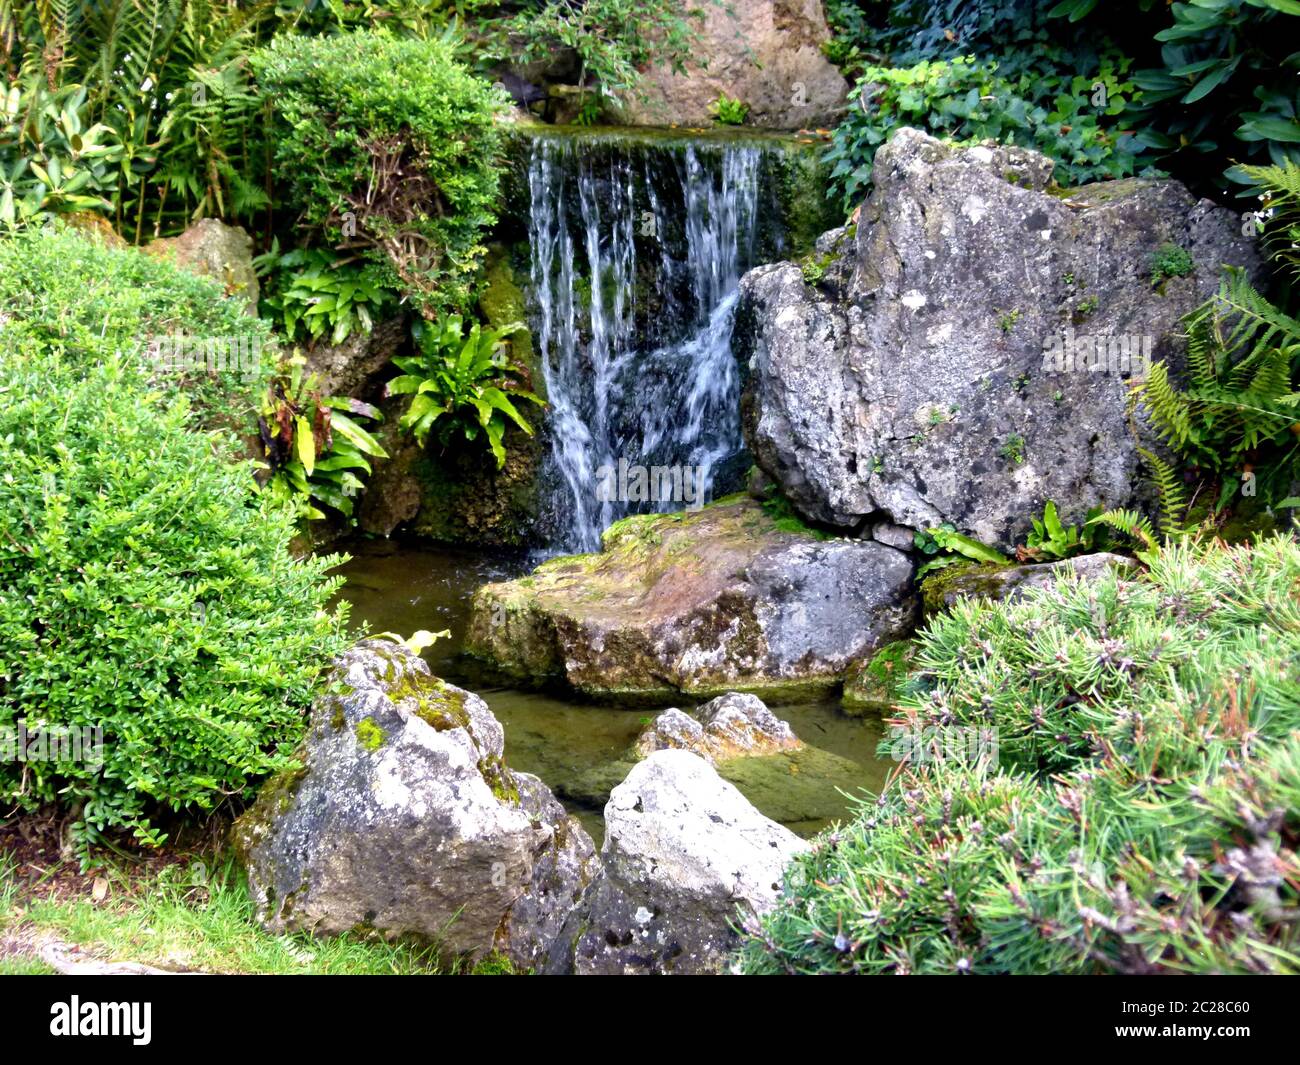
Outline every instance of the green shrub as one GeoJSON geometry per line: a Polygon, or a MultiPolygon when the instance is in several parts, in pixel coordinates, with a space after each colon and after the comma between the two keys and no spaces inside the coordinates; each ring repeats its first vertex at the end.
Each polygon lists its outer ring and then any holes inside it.
{"type": "Polygon", "coordinates": [[[452,46],[439,40],[401,40],[371,33],[354,33],[320,38],[280,37],[251,57],[259,88],[275,116],[275,167],[278,184],[290,207],[316,232],[316,242],[363,251],[383,268],[380,280],[387,287],[407,292],[422,310],[465,306],[482,254],[481,234],[495,221],[500,133],[496,121],[503,97],[486,82],[473,76],[456,62],[452,46]]]}
{"type": "Polygon", "coordinates": [[[209,424],[220,418],[244,420],[254,409],[274,360],[269,349],[270,330],[262,321],[247,316],[241,300],[227,298],[217,282],[131,248],[114,248],[70,228],[29,230],[0,242],[0,328],[23,332],[45,348],[61,354],[67,366],[87,368],[115,352],[141,354],[131,364],[154,376],[159,387],[190,393],[195,418],[209,424]],[[159,338],[182,335],[199,341],[216,340],[258,363],[256,373],[183,373],[155,368],[143,354],[159,338]]]}
{"type": "Polygon", "coordinates": [[[905,689],[890,748],[911,757],[904,771],[877,800],[864,801],[852,823],[826,832],[790,869],[781,903],[745,938],[740,961],[748,972],[1090,973],[1095,972],[1300,972],[1300,692],[1300,544],[1280,536],[1249,547],[1175,545],[1165,549],[1140,581],[1111,574],[1091,585],[1066,579],[1014,603],[960,602],[921,634],[916,675],[905,689]],[[958,751],[946,740],[954,729],[980,735],[984,745],[958,751]]]}
{"type": "Polygon", "coordinates": [[[214,434],[192,432],[183,396],[145,391],[126,359],[106,350],[94,366],[48,352],[30,336],[5,328],[0,339],[0,726],[39,729],[103,727],[103,767],[87,762],[0,762],[0,802],[30,810],[53,801],[69,814],[83,845],[111,830],[131,829],[142,842],[158,843],[158,812],[207,810],[247,792],[260,777],[289,766],[317,672],[344,644],[342,612],[327,613],[327,602],[340,583],[324,576],[338,558],[293,559],[288,545],[296,530],[287,510],[259,501],[248,466],[222,461],[214,434]]]}
{"type": "Polygon", "coordinates": [[[1001,61],[978,61],[972,56],[958,56],[948,61],[923,60],[907,67],[867,66],[851,95],[849,112],[834,132],[825,158],[832,164],[833,190],[841,195],[847,211],[865,195],[875,151],[898,128],[908,125],[959,143],[989,139],[1034,148],[1057,161],[1056,180],[1069,185],[1131,175],[1135,168],[1135,154],[1115,129],[1124,101],[1126,59],[1109,55],[1098,59],[1094,74],[1048,77],[1036,69],[1008,77],[1001,61]],[[1090,107],[1089,88],[1098,81],[1110,87],[1106,109],[1090,107]],[[1044,91],[1044,84],[1055,84],[1055,95],[1044,91]]]}

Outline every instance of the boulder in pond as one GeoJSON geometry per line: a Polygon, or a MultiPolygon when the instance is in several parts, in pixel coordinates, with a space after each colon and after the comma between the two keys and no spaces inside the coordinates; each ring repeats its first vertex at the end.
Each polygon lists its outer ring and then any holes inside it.
{"type": "Polygon", "coordinates": [[[638,764],[613,791],[605,808],[606,834],[601,854],[603,870],[571,917],[564,939],[571,956],[553,955],[550,971],[571,971],[581,974],[694,974],[720,972],[739,939],[735,928],[772,908],[779,894],[785,867],[808,843],[764,817],[702,758],[685,750],[660,750],[638,764]]]}
{"type": "Polygon", "coordinates": [[[1129,380],[1150,358],[1180,361],[1180,319],[1218,289],[1222,264],[1258,271],[1259,258],[1236,213],[1191,195],[1178,181],[1117,180],[1065,191],[1050,186],[1052,162],[1036,152],[1009,146],[952,147],[914,129],[901,129],[875,154],[873,189],[856,225],[819,241],[820,279],[812,284],[794,262],[761,266],[743,277],[733,346],[750,371],[743,404],[745,437],[758,465],[779,484],[803,518],[899,543],[903,533],[949,522],[962,532],[1010,551],[1048,499],[1055,501],[1064,522],[1080,523],[1093,505],[1128,508],[1149,502],[1126,407],[1129,380]],[[1185,276],[1163,277],[1153,265],[1172,245],[1191,255],[1192,268],[1185,276]]]}
{"type": "Polygon", "coordinates": [[[771,517],[756,501],[733,496],[696,511],[625,518],[605,532],[600,553],[551,559],[525,578],[483,586],[474,598],[466,649],[508,673],[528,678],[556,678],[591,696],[657,698],[682,693],[710,696],[740,689],[787,700],[835,688],[847,666],[882,643],[909,632],[915,615],[910,556],[880,543],[824,538],[771,517]]]}
{"type": "Polygon", "coordinates": [[[658,715],[639,736],[635,744],[635,753],[640,759],[662,749],[685,749],[697,754],[711,763],[742,757],[763,755],[801,748],[802,744],[787,722],[780,719],[756,696],[750,693],[730,692],[705,704],[692,714],[673,707],[658,715]]]}
{"type": "Polygon", "coordinates": [[[246,862],[259,921],[271,932],[305,930],[326,935],[367,928],[388,936],[411,935],[436,944],[449,955],[479,957],[495,951],[523,968],[543,965],[570,911],[600,867],[590,838],[536,777],[511,771],[503,762],[503,730],[480,697],[435,678],[421,658],[392,641],[367,639],[343,654],[313,707],[309,732],[299,756],[303,769],[272,779],[235,827],[236,846],[246,862]]]}

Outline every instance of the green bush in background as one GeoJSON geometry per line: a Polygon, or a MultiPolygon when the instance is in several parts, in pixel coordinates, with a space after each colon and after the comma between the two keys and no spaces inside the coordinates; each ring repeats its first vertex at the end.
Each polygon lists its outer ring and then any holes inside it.
{"type": "Polygon", "coordinates": [[[400,40],[369,32],[317,38],[280,37],[250,57],[260,90],[275,112],[275,175],[290,208],[329,245],[363,251],[384,270],[381,280],[390,288],[408,293],[421,310],[465,306],[483,252],[482,234],[495,220],[501,138],[495,118],[503,103],[498,91],[457,64],[452,46],[440,40],[400,40]]]}
{"type": "Polygon", "coordinates": [[[922,633],[919,665],[892,748],[911,757],[905,772],[848,824],[825,832],[789,872],[783,899],[745,943],[740,957],[745,971],[878,973],[1299,972],[1300,962],[1300,593],[1300,543],[1282,536],[1248,547],[1171,545],[1140,581],[1111,575],[1093,584],[1063,582],[1013,603],[961,602],[922,633]],[[996,736],[995,747],[956,754],[946,738],[953,729],[996,736]]]}

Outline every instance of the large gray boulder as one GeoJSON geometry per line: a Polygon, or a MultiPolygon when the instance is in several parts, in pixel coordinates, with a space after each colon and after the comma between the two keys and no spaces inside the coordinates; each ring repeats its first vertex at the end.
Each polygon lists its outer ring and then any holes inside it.
{"type": "Polygon", "coordinates": [[[1048,192],[1052,163],[1038,153],[1011,147],[951,147],[913,129],[901,129],[875,156],[873,191],[855,227],[823,237],[815,285],[792,263],[762,266],[743,277],[735,343],[750,372],[744,404],[746,437],[757,462],[807,518],[867,534],[882,528],[898,543],[899,531],[950,522],[961,531],[1008,550],[1028,531],[1031,517],[1051,498],[1066,521],[1080,522],[1091,505],[1141,505],[1143,477],[1125,408],[1128,380],[1143,358],[1179,358],[1179,319],[1216,290],[1223,263],[1257,270],[1258,258],[1237,214],[1190,195],[1178,182],[1128,180],[1048,192]],[[1169,244],[1189,252],[1195,267],[1187,276],[1153,277],[1153,257],[1169,244]]]}
{"type": "Polygon", "coordinates": [[[523,579],[486,585],[474,597],[466,648],[506,672],[529,679],[556,678],[592,696],[657,698],[682,693],[711,696],[740,689],[787,701],[836,687],[846,668],[880,644],[908,633],[917,615],[907,554],[875,542],[817,538],[810,532],[780,524],[751,499],[736,496],[692,512],[627,518],[606,530],[600,553],[551,559],[523,579]]]}
{"type": "Polygon", "coordinates": [[[786,865],[809,844],[761,814],[702,758],[685,750],[661,750],[639,763],[613,791],[605,808],[606,834],[601,854],[604,870],[570,918],[564,941],[571,944],[572,956],[553,955],[551,971],[572,971],[582,974],[692,974],[718,972],[738,942],[737,926],[745,926],[776,903],[786,865]]]}
{"type": "Polygon", "coordinates": [[[791,130],[832,125],[842,116],[849,87],[839,70],[825,56],[821,48],[831,39],[820,0],[735,0],[727,5],[701,6],[682,0],[682,15],[695,8],[705,13],[685,71],[678,73],[665,63],[645,71],[636,90],[624,104],[624,119],[633,124],[707,126],[713,123],[712,107],[721,93],[744,102],[750,108],[746,123],[764,128],[791,130]]]}
{"type": "Polygon", "coordinates": [[[599,871],[593,841],[536,777],[511,771],[503,762],[503,729],[480,698],[435,678],[421,658],[390,640],[366,640],[343,654],[313,708],[310,729],[299,756],[305,768],[273,779],[235,827],[236,844],[245,861],[259,920],[270,931],[306,930],[326,935],[367,928],[389,936],[412,935],[437,944],[448,954],[478,957],[495,950],[522,967],[543,964],[574,904],[599,871]]]}

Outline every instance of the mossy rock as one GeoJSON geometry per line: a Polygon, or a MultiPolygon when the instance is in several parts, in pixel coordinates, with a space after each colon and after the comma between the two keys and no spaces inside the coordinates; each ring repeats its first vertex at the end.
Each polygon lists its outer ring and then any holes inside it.
{"type": "Polygon", "coordinates": [[[903,685],[912,671],[917,646],[911,639],[891,642],[880,649],[845,681],[842,706],[845,712],[853,716],[860,716],[869,710],[885,710],[896,705],[903,685]]]}

